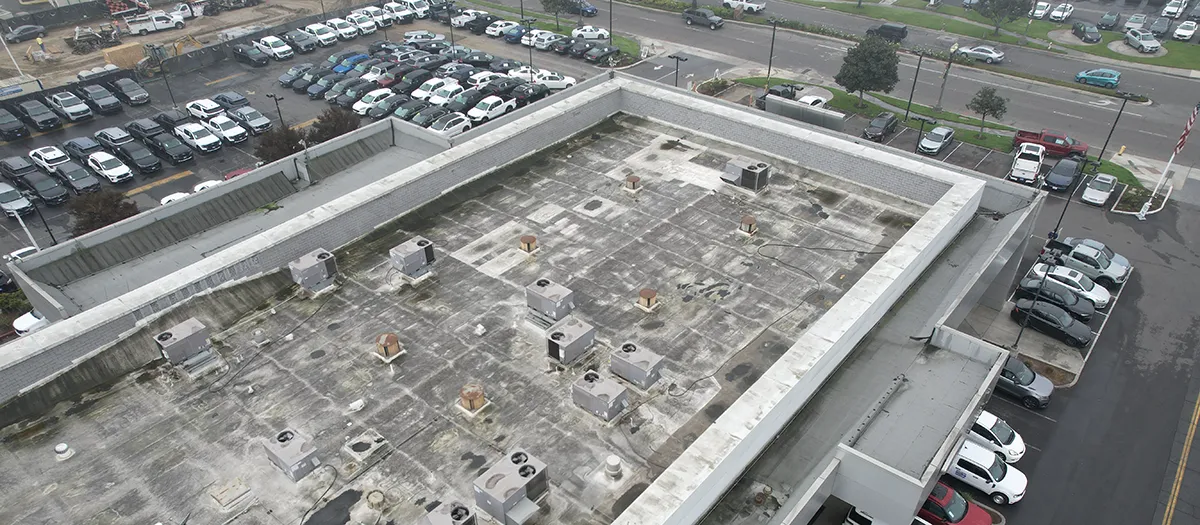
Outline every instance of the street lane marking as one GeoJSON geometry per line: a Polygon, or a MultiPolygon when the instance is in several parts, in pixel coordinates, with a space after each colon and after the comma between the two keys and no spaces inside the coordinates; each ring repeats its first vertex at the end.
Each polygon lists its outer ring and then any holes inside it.
{"type": "Polygon", "coordinates": [[[757,43],[751,40],[740,38],[735,37],[735,40],[740,41],[746,43],[752,44],[756,44],[757,43]]]}
{"type": "Polygon", "coordinates": [[[236,73],[222,78],[210,81],[205,83],[206,86],[210,86],[219,83],[224,82],[231,79],[239,77],[245,74],[245,72],[236,73]]]}
{"type": "Polygon", "coordinates": [[[1052,111],[1052,113],[1062,116],[1072,118],[1078,119],[1082,120],[1082,117],[1077,116],[1057,111],[1052,111]]]}
{"type": "Polygon", "coordinates": [[[1172,137],[1165,135],[1157,133],[1141,130],[1137,130],[1141,133],[1142,133],[1162,138],[1169,139],[1172,137]]]}
{"type": "Polygon", "coordinates": [[[1182,450],[1175,478],[1164,515],[1162,525],[1170,525],[1172,521],[1184,473],[1186,469],[1190,450],[1200,416],[1200,397],[1198,397],[1195,406],[1186,438],[1182,450]]]}
{"type": "Polygon", "coordinates": [[[158,186],[192,175],[194,173],[188,169],[179,173],[160,179],[154,181],[144,185],[125,192],[125,197],[133,196],[158,186]]]}

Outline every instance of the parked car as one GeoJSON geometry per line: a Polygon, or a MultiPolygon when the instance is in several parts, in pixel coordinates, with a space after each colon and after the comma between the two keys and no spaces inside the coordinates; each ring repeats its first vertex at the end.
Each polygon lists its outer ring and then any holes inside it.
{"type": "Polygon", "coordinates": [[[1172,36],[1173,39],[1186,42],[1191,40],[1197,31],[1198,25],[1196,21],[1189,20],[1182,23],[1176,28],[1172,36]]]}
{"type": "Polygon", "coordinates": [[[1072,34],[1085,43],[1098,43],[1102,41],[1102,36],[1097,26],[1087,22],[1074,22],[1072,28],[1072,34]]]}
{"type": "Polygon", "coordinates": [[[555,42],[550,46],[550,50],[558,54],[566,55],[571,47],[583,39],[572,37],[568,37],[555,42]]]}
{"type": "Polygon", "coordinates": [[[959,48],[957,52],[958,54],[978,61],[982,61],[989,64],[1001,63],[1005,58],[1005,54],[991,46],[984,45],[978,46],[968,46],[959,48]]]}
{"type": "Polygon", "coordinates": [[[948,473],[988,495],[994,504],[1003,505],[1019,502],[1025,496],[1028,486],[1028,477],[1015,467],[1010,466],[996,454],[971,441],[967,441],[962,444],[950,468],[948,473]]]}
{"type": "Polygon", "coordinates": [[[1050,266],[1045,263],[1037,263],[1032,267],[1028,276],[1040,279],[1049,272],[1047,279],[1053,279],[1068,287],[1079,296],[1092,302],[1097,311],[1107,308],[1111,299],[1111,294],[1108,290],[1077,270],[1060,265],[1050,266]]]}
{"type": "Polygon", "coordinates": [[[1151,24],[1149,30],[1153,36],[1160,39],[1166,37],[1171,31],[1172,20],[1167,17],[1157,17],[1151,24]]]}
{"type": "Polygon", "coordinates": [[[153,154],[149,148],[140,143],[135,142],[131,142],[117,147],[114,152],[115,156],[125,164],[132,167],[142,174],[147,174],[159,171],[162,167],[161,160],[153,154]]]}
{"type": "Polygon", "coordinates": [[[443,78],[430,78],[415,89],[410,92],[411,98],[421,100],[427,100],[433,95],[434,91],[452,82],[443,78]]]}
{"type": "MultiPolygon", "coordinates": [[[[0,183],[0,210],[2,210],[5,216],[11,219],[34,212],[34,206],[24,195],[9,184],[0,183]]],[[[5,260],[11,260],[7,256],[5,260]]]]}
{"type": "Polygon", "coordinates": [[[212,153],[222,148],[222,140],[200,124],[188,123],[174,129],[175,136],[192,148],[202,153],[212,153]]]}
{"type": "Polygon", "coordinates": [[[876,142],[882,142],[885,137],[897,129],[899,122],[896,116],[890,112],[882,112],[874,118],[862,132],[863,137],[876,142]]]}
{"type": "Polygon", "coordinates": [[[335,85],[342,83],[346,78],[344,73],[332,73],[322,77],[315,83],[309,86],[306,91],[309,98],[313,100],[323,99],[335,85]]]}
{"type": "Polygon", "coordinates": [[[200,124],[214,135],[229,143],[233,144],[242,142],[248,139],[249,133],[234,120],[225,115],[220,115],[200,124]]]}
{"type": "Polygon", "coordinates": [[[37,171],[37,167],[26,157],[15,156],[1,159],[0,160],[0,173],[6,178],[14,182],[28,173],[32,173],[37,171]]]}
{"type": "Polygon", "coordinates": [[[428,101],[432,104],[438,106],[446,106],[460,93],[465,91],[465,87],[446,78],[447,82],[433,92],[428,101]]]}
{"type": "Polygon", "coordinates": [[[340,18],[334,18],[326,21],[325,24],[337,34],[338,39],[346,41],[355,39],[360,34],[357,28],[345,20],[340,18]]]}
{"type": "Polygon", "coordinates": [[[1035,302],[1029,299],[1022,299],[1017,301],[1010,314],[1013,320],[1028,327],[1060,340],[1074,347],[1084,348],[1092,342],[1093,334],[1090,328],[1084,323],[1078,320],[1065,310],[1048,302],[1040,301],[1035,302]]]}
{"type": "Polygon", "coordinates": [[[533,47],[538,50],[548,51],[555,42],[566,39],[567,37],[563,35],[554,33],[547,34],[542,34],[533,39],[533,47]]]}
{"type": "Polygon", "coordinates": [[[380,59],[369,59],[358,63],[355,67],[346,73],[348,78],[359,78],[365,80],[374,80],[372,79],[362,78],[370,72],[372,68],[384,62],[380,59]]]}
{"type": "Polygon", "coordinates": [[[427,101],[419,100],[410,100],[410,101],[403,103],[393,112],[393,116],[407,121],[412,119],[416,114],[428,108],[433,107],[427,101]]]}
{"type": "Polygon", "coordinates": [[[1115,30],[1118,25],[1120,25],[1121,19],[1121,14],[1116,11],[1108,11],[1099,20],[1096,25],[1100,30],[1115,30]]]}
{"type": "Polygon", "coordinates": [[[411,100],[407,95],[392,93],[376,101],[372,107],[368,109],[366,115],[373,119],[381,119],[390,115],[402,104],[411,100]]]}
{"type": "Polygon", "coordinates": [[[248,106],[244,106],[227,112],[227,116],[254,135],[259,135],[269,131],[272,127],[272,121],[254,108],[248,106]]]}
{"type": "Polygon", "coordinates": [[[996,385],[996,391],[1017,398],[1026,408],[1035,409],[1041,409],[1049,405],[1054,388],[1053,383],[1048,379],[1035,372],[1017,357],[1011,355],[1006,361],[996,385]]]}
{"type": "MultiPolygon", "coordinates": [[[[707,26],[713,31],[723,26],[724,20],[720,17],[714,14],[711,10],[703,8],[688,8],[683,13],[683,19],[687,25],[697,24],[707,26]]],[[[573,36],[580,37],[573,32],[573,36]]]]}
{"type": "Polygon", "coordinates": [[[448,138],[453,137],[470,130],[472,126],[472,121],[461,113],[453,112],[448,112],[433,122],[429,127],[430,131],[443,137],[448,138]]]}
{"type": "Polygon", "coordinates": [[[304,73],[297,79],[291,83],[292,90],[297,93],[307,93],[308,88],[320,79],[325,76],[333,74],[332,68],[321,66],[312,69],[304,73]]]}
{"type": "Polygon", "coordinates": [[[235,60],[241,62],[257,67],[267,66],[270,61],[269,57],[258,48],[245,44],[236,44],[231,47],[231,51],[235,60]]]}
{"type": "MultiPolygon", "coordinates": [[[[572,30],[571,35],[572,38],[591,40],[609,40],[610,34],[607,29],[589,25],[585,25],[572,30]]],[[[712,21],[706,18],[704,24],[705,25],[712,21]]],[[[711,14],[711,11],[703,10],[706,11],[711,14]]],[[[685,20],[687,16],[685,11],[685,20]]]]}
{"type": "Polygon", "coordinates": [[[16,108],[19,115],[30,125],[39,131],[47,131],[61,127],[62,123],[58,116],[53,112],[42,102],[35,100],[27,100],[18,104],[16,108]]]}
{"type": "Polygon", "coordinates": [[[451,112],[458,112],[466,114],[470,109],[474,108],[479,101],[488,96],[478,88],[469,88],[457,94],[446,106],[451,112]]]}
{"type": "Polygon", "coordinates": [[[1055,166],[1053,166],[1043,179],[1043,186],[1052,191],[1066,191],[1072,187],[1082,172],[1083,162],[1068,158],[1060,160],[1055,166]]]}
{"type": "Polygon", "coordinates": [[[292,58],[296,54],[290,45],[282,39],[276,36],[266,36],[254,42],[254,47],[264,54],[270,57],[280,61],[292,58]]]}
{"type": "Polygon", "coordinates": [[[597,42],[582,40],[569,47],[567,53],[570,57],[577,58],[582,58],[590,51],[599,45],[597,42]]]}
{"type": "Polygon", "coordinates": [[[1040,20],[1044,18],[1049,12],[1051,8],[1050,3],[1046,2],[1036,2],[1029,14],[1031,18],[1040,20]]]}
{"type": "Polygon", "coordinates": [[[1154,53],[1160,50],[1161,45],[1155,37],[1150,31],[1142,29],[1130,29],[1125,36],[1125,43],[1143,53],[1154,53]]]}
{"type": "Polygon", "coordinates": [[[19,43],[24,41],[46,36],[47,32],[44,26],[37,25],[23,25],[13,28],[4,35],[5,40],[9,43],[19,43]]]}
{"type": "Polygon", "coordinates": [[[1044,279],[1032,277],[1025,277],[1019,283],[1014,293],[1014,299],[1032,299],[1036,297],[1039,302],[1046,302],[1062,309],[1083,323],[1088,323],[1095,314],[1095,308],[1091,301],[1081,297],[1065,285],[1053,279],[1044,279]]]}
{"type": "Polygon", "coordinates": [[[445,35],[438,34],[425,30],[408,31],[404,33],[404,43],[409,44],[413,44],[445,39],[445,35]]]}
{"type": "Polygon", "coordinates": [[[1020,183],[1030,185],[1037,185],[1041,179],[1041,171],[1046,151],[1045,147],[1039,144],[1025,143],[1019,146],[1007,179],[1020,183]]]}
{"type": "Polygon", "coordinates": [[[489,25],[484,31],[487,36],[494,37],[501,37],[509,30],[520,25],[518,22],[503,20],[498,20],[489,25]]]}
{"type": "Polygon", "coordinates": [[[11,141],[30,136],[28,127],[19,120],[11,113],[8,110],[0,109],[0,139],[11,141]]]}
{"type": "Polygon", "coordinates": [[[113,81],[106,86],[118,99],[127,104],[134,106],[149,103],[151,99],[147,91],[139,83],[127,78],[121,78],[113,81]]]}
{"type": "Polygon", "coordinates": [[[209,99],[200,99],[189,102],[185,105],[186,110],[195,118],[199,120],[206,120],[224,113],[225,109],[219,104],[213,100],[209,99]]]}
{"type": "Polygon", "coordinates": [[[495,95],[503,97],[509,97],[512,91],[521,85],[528,84],[525,80],[517,78],[506,77],[499,78],[479,87],[480,91],[489,95],[495,95]]]}
{"type": "Polygon", "coordinates": [[[943,126],[938,126],[928,132],[920,141],[917,149],[921,153],[935,156],[939,154],[952,144],[954,140],[955,129],[943,126]]]}
{"type": "MultiPolygon", "coordinates": [[[[865,511],[852,506],[841,525],[883,525],[883,523],[878,521],[865,511]]],[[[929,522],[919,517],[914,517],[910,525],[931,525],[929,522]]],[[[967,1],[978,1],[976,0],[964,0],[967,1]]]]}
{"type": "Polygon", "coordinates": [[[348,87],[334,100],[334,104],[345,109],[350,109],[357,102],[368,93],[376,88],[375,84],[365,81],[360,82],[348,87]]]}
{"type": "Polygon", "coordinates": [[[81,165],[75,162],[69,162],[57,166],[52,174],[61,181],[64,186],[76,195],[100,191],[101,187],[99,180],[92,175],[88,170],[81,165]]]}
{"type": "Polygon", "coordinates": [[[33,309],[14,320],[13,324],[13,328],[16,334],[21,337],[45,328],[52,323],[35,309],[33,309]]]}
{"type": "Polygon", "coordinates": [[[249,101],[245,96],[235,91],[225,91],[218,94],[212,97],[212,101],[220,105],[223,111],[227,111],[238,108],[249,106],[249,101]]]}
{"type": "Polygon", "coordinates": [[[472,108],[467,112],[467,116],[474,122],[483,123],[501,116],[515,109],[517,104],[515,99],[506,99],[496,95],[489,95],[482,99],[472,108]]]}
{"type": "Polygon", "coordinates": [[[307,72],[313,69],[314,65],[313,63],[303,63],[294,65],[281,75],[277,79],[281,86],[289,88],[307,72]]]}
{"type": "Polygon", "coordinates": [[[436,120],[449,113],[446,108],[438,106],[431,106],[414,114],[409,121],[416,125],[427,128],[433,124],[436,120]]]}
{"type": "Polygon", "coordinates": [[[394,92],[409,95],[411,96],[412,92],[429,80],[433,78],[432,72],[422,69],[416,69],[404,75],[399,83],[395,84],[392,88],[394,92]]]}
{"type": "Polygon", "coordinates": [[[33,149],[28,155],[33,164],[47,173],[52,171],[55,166],[69,161],[70,157],[60,149],[54,146],[47,146],[33,149]]]}
{"type": "Polygon", "coordinates": [[[585,53],[584,57],[586,61],[596,63],[603,63],[609,59],[614,57],[620,52],[618,47],[605,45],[596,47],[585,53]]]}
{"type": "Polygon", "coordinates": [[[187,112],[175,108],[171,108],[159,113],[151,118],[166,129],[170,129],[187,122],[191,121],[191,115],[187,112]]]}
{"type": "Polygon", "coordinates": [[[494,23],[501,20],[501,18],[495,15],[488,14],[483,16],[477,16],[463,27],[475,35],[483,35],[490,26],[494,23]]]}
{"type": "Polygon", "coordinates": [[[512,98],[516,101],[518,109],[520,108],[549,96],[550,90],[546,86],[538,84],[523,84],[514,88],[511,93],[512,98]]]}
{"type": "Polygon", "coordinates": [[[144,142],[149,148],[160,156],[166,159],[173,165],[176,165],[193,160],[193,155],[192,150],[176,137],[168,133],[163,132],[147,137],[144,142]]]}
{"type": "Polygon", "coordinates": [[[93,138],[104,147],[111,150],[122,144],[135,140],[128,132],[121,128],[117,127],[111,127],[102,129],[94,134],[93,138]]]}
{"type": "Polygon", "coordinates": [[[133,176],[132,171],[116,157],[106,152],[97,152],[88,157],[86,166],[99,176],[115,184],[127,181],[132,180],[133,176]]]}
{"type": "Polygon", "coordinates": [[[907,36],[907,25],[896,23],[885,23],[869,28],[866,33],[869,36],[877,36],[889,42],[898,43],[904,40],[907,36]]]}
{"type": "Polygon", "coordinates": [[[364,14],[351,14],[346,17],[346,21],[352,25],[358,32],[359,36],[364,36],[375,33],[377,29],[377,25],[372,18],[364,14]]]}
{"type": "Polygon", "coordinates": [[[1134,29],[1144,29],[1145,27],[1148,16],[1145,14],[1137,13],[1130,16],[1122,27],[1124,32],[1127,32],[1134,29]]]}
{"type": "Polygon", "coordinates": [[[1161,12],[1161,17],[1168,17],[1173,19],[1177,19],[1183,16],[1187,7],[1187,0],[1170,0],[1164,7],[1161,12]]]}
{"type": "Polygon", "coordinates": [[[101,114],[108,115],[114,114],[121,111],[123,107],[120,101],[107,89],[100,85],[93,84],[78,87],[75,92],[78,97],[94,111],[101,114]]]}
{"type": "Polygon", "coordinates": [[[357,53],[345,58],[335,66],[333,67],[333,71],[337,73],[347,73],[353,69],[358,63],[370,59],[370,55],[363,53],[357,53]]]}
{"type": "Polygon", "coordinates": [[[1111,69],[1099,68],[1082,71],[1076,74],[1075,79],[1076,82],[1112,89],[1114,89],[1119,85],[1121,73],[1111,69]]]}
{"type": "Polygon", "coordinates": [[[1039,144],[1046,148],[1046,156],[1084,159],[1090,146],[1061,132],[1048,129],[1037,131],[1018,130],[1014,137],[1014,147],[1018,147],[1022,144],[1029,143],[1039,144]]]}
{"type": "Polygon", "coordinates": [[[318,23],[307,25],[303,30],[315,39],[320,46],[325,47],[331,46],[336,44],[338,39],[338,34],[328,26],[318,23]]]}
{"type": "Polygon", "coordinates": [[[1191,12],[1187,16],[1188,21],[1200,21],[1200,4],[1193,8],[1191,12]]]}
{"type": "Polygon", "coordinates": [[[1049,17],[1051,21],[1058,22],[1063,22],[1070,18],[1073,13],[1074,8],[1072,4],[1068,3],[1061,3],[1052,10],[1049,17]]]}
{"type": "Polygon", "coordinates": [[[949,486],[939,481],[934,486],[926,500],[918,511],[918,518],[923,519],[933,525],[991,525],[991,516],[976,504],[968,501],[949,486]]]}
{"type": "Polygon", "coordinates": [[[313,52],[320,45],[317,39],[309,33],[299,29],[295,29],[281,34],[278,36],[297,52],[303,54],[313,52]]]}
{"type": "Polygon", "coordinates": [[[576,84],[576,79],[573,77],[566,76],[559,73],[545,70],[541,70],[533,75],[533,79],[532,83],[544,85],[553,90],[559,90],[571,88],[576,84]]]}

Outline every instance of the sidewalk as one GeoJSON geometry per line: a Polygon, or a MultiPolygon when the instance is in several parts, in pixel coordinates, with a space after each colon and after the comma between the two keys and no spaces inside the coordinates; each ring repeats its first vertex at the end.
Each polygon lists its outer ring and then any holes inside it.
{"type": "MultiPolygon", "coordinates": [[[[1200,170],[1191,165],[1181,165],[1177,163],[1172,165],[1164,186],[1169,185],[1173,188],[1170,198],[1191,204],[1200,205],[1200,170]]],[[[1155,187],[1166,168],[1166,162],[1136,155],[1126,152],[1123,156],[1115,152],[1106,160],[1127,167],[1142,183],[1148,190],[1155,187]]]]}

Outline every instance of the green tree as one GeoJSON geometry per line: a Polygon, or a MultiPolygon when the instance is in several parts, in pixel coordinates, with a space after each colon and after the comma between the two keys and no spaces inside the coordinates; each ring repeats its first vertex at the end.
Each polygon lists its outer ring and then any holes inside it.
{"type": "Polygon", "coordinates": [[[555,17],[556,30],[561,30],[559,23],[559,14],[564,11],[566,11],[568,6],[567,2],[571,0],[541,0],[541,4],[545,12],[552,13],[555,17]]]}
{"type": "Polygon", "coordinates": [[[353,131],[358,128],[362,119],[352,111],[338,107],[333,107],[324,111],[319,117],[308,134],[308,140],[310,144],[320,143],[353,131]]]}
{"type": "Polygon", "coordinates": [[[137,205],[126,198],[124,194],[108,190],[103,190],[98,192],[78,196],[71,200],[69,208],[69,213],[74,220],[72,230],[73,236],[77,237],[135,215],[139,212],[137,205]]]}
{"type": "Polygon", "coordinates": [[[254,153],[264,164],[273,162],[303,150],[302,141],[306,139],[302,132],[288,127],[281,127],[270,130],[258,139],[254,153]]]}
{"type": "Polygon", "coordinates": [[[981,0],[974,8],[979,14],[992,21],[994,28],[994,34],[999,34],[1000,30],[1002,26],[1025,16],[1032,8],[1032,0],[981,0]]]}
{"type": "Polygon", "coordinates": [[[1003,117],[1006,112],[1006,107],[1007,99],[1001,97],[996,94],[996,89],[992,87],[982,87],[966,106],[970,110],[980,116],[981,122],[978,136],[982,137],[986,119],[989,115],[998,119],[1003,117]]]}
{"type": "Polygon", "coordinates": [[[859,96],[857,107],[865,107],[863,100],[863,91],[877,91],[890,92],[899,81],[898,72],[899,59],[894,45],[876,36],[868,36],[867,38],[848,50],[841,67],[834,79],[836,83],[850,92],[857,92],[859,96]]]}

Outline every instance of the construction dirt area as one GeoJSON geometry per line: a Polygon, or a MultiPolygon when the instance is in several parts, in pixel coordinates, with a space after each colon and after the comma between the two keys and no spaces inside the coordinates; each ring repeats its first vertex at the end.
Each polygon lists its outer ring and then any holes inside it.
{"type": "MultiPolygon", "coordinates": [[[[272,0],[257,6],[223,12],[215,16],[201,16],[187,21],[185,29],[163,31],[144,36],[124,35],[121,40],[123,44],[134,43],[154,43],[168,46],[189,35],[205,45],[216,43],[218,32],[234,27],[250,25],[272,26],[294,19],[322,12],[322,0],[272,0]]],[[[64,39],[74,35],[74,26],[51,30],[44,40],[52,59],[37,63],[31,58],[37,45],[33,40],[9,46],[23,73],[39,78],[47,89],[62,85],[75,80],[78,72],[105,64],[104,49],[84,54],[73,54],[64,39]]],[[[326,12],[348,7],[358,1],[354,0],[323,0],[326,12]]],[[[17,77],[17,70],[9,64],[3,64],[0,68],[0,78],[17,77]]],[[[87,24],[94,28],[107,20],[96,19],[87,24]]],[[[182,48],[183,53],[196,48],[193,44],[182,48]]]]}

